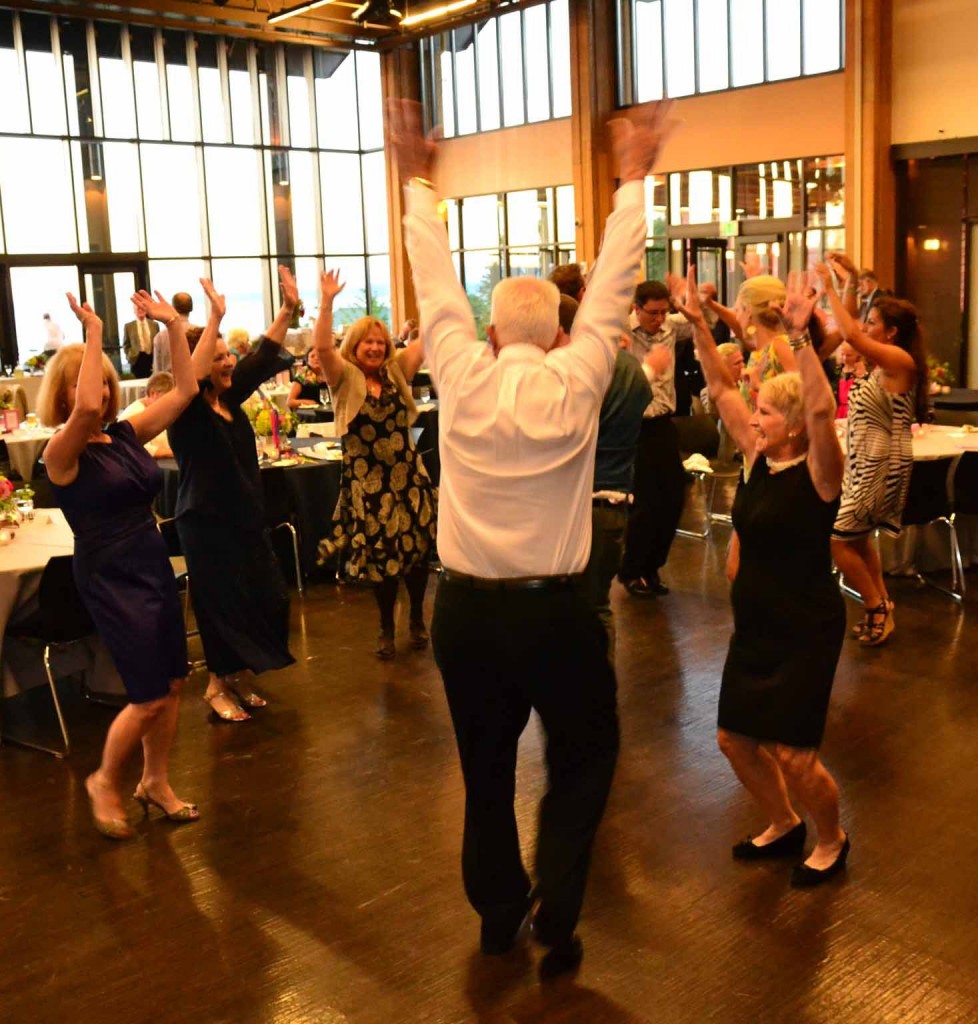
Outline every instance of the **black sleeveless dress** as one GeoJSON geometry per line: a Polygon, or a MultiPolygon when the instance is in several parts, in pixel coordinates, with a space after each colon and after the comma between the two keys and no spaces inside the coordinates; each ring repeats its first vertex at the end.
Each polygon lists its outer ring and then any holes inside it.
{"type": "Polygon", "coordinates": [[[831,690],[845,632],[845,611],[842,597],[831,570],[830,537],[840,501],[823,502],[813,486],[806,462],[772,474],[764,457],[758,455],[747,482],[739,488],[733,508],[733,523],[741,542],[740,566],[731,593],[735,626],[723,672],[717,725],[729,731],[755,739],[801,748],[818,748],[822,739],[831,690]]]}
{"type": "Polygon", "coordinates": [[[52,491],[75,536],[73,571],[78,590],[121,677],[131,702],[144,703],[168,696],[171,682],[188,674],[187,646],[182,611],[166,545],[159,533],[150,507],[162,484],[162,474],[154,459],[143,449],[129,422],[116,422],[106,428],[111,444],[90,443],[80,456],[77,478],[68,486],[51,485],[52,491]]]}

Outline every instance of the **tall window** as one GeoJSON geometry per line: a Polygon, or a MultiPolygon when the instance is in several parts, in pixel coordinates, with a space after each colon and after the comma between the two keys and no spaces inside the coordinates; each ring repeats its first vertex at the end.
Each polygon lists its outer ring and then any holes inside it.
{"type": "Polygon", "coordinates": [[[449,200],[445,203],[450,245],[463,286],[473,310],[478,335],[483,338],[489,322],[491,291],[502,277],[520,275],[546,276],[557,264],[571,262],[576,258],[575,247],[574,186],[566,185],[449,200]]]}
{"type": "Polygon", "coordinates": [[[516,11],[424,39],[420,44],[423,94],[428,125],[440,124],[446,138],[567,116],[571,114],[568,0],[551,0],[547,3],[516,11]]]}
{"type": "MultiPolygon", "coordinates": [[[[390,278],[379,56],[372,52],[329,51],[301,46],[273,46],[209,35],[19,13],[0,8],[0,263],[28,263],[27,257],[63,255],[65,264],[84,253],[137,255],[147,261],[151,285],[167,294],[185,289],[195,296],[195,318],[204,312],[198,277],[210,275],[229,301],[228,323],[256,334],[268,323],[278,302],[276,263],[289,264],[297,273],[308,320],[316,314],[319,271],[337,265],[348,282],[337,303],[336,319],[340,326],[366,313],[390,317],[390,278]]],[[[27,303],[46,309],[43,296],[14,295],[15,323],[20,324],[18,306],[27,303]]],[[[21,360],[34,340],[21,338],[21,360]]]]}
{"type": "Polygon", "coordinates": [[[617,12],[619,49],[619,101],[623,105],[710,92],[840,70],[844,65],[844,0],[619,0],[617,12]]]}

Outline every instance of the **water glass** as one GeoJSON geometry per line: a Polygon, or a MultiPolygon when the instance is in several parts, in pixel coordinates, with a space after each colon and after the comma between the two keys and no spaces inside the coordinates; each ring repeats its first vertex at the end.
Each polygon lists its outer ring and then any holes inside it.
{"type": "Polygon", "coordinates": [[[36,430],[39,425],[39,421],[38,416],[34,413],[29,413],[24,420],[24,425],[25,429],[32,431],[36,430]]]}
{"type": "Polygon", "coordinates": [[[33,499],[16,499],[16,509],[21,515],[22,519],[27,520],[34,520],[34,506],[33,499]]]}

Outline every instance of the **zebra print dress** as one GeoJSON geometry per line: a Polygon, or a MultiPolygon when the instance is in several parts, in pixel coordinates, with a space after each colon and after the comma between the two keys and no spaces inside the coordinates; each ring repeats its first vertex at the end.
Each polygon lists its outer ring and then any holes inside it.
{"type": "Polygon", "coordinates": [[[902,393],[888,393],[883,384],[881,370],[877,370],[854,382],[848,396],[847,456],[840,509],[833,530],[833,536],[844,540],[864,535],[878,528],[894,537],[900,533],[903,510],[906,503],[913,460],[911,425],[915,417],[915,389],[902,393]]]}

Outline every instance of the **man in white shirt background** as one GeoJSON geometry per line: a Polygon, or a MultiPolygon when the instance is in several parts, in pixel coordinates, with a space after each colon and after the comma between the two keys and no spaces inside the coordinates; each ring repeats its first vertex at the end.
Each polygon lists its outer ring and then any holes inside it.
{"type": "Polygon", "coordinates": [[[618,747],[615,675],[607,657],[607,637],[578,585],[590,551],[592,485],[599,410],[612,376],[619,336],[645,249],[644,183],[663,139],[664,104],[633,111],[633,121],[613,121],[612,149],[619,162],[622,185],[568,345],[557,349],[559,292],[552,283],[533,278],[506,279],[494,288],[488,347],[477,340],[471,308],[457,278],[431,182],[437,145],[423,138],[419,105],[397,100],[388,105],[398,169],[405,180],[405,239],[413,271],[427,362],[440,397],[441,476],[438,549],[444,570],[436,597],[431,639],[453,719],[466,791],[462,873],[467,897],[482,918],[481,949],[492,955],[509,950],[538,897],[533,934],[548,950],[539,967],[543,976],[576,970],[584,953],[575,932],[583,898],[591,848],[612,781],[618,747]],[[522,862],[514,809],[517,742],[535,708],[547,737],[548,790],[540,805],[535,891],[522,862]]]}
{"type": "Polygon", "coordinates": [[[153,350],[154,338],[161,329],[157,321],[148,318],[141,307],[134,305],[135,320],[126,323],[124,327],[124,344],[126,356],[132,373],[136,379],[148,378],[153,370],[153,350]]]}
{"type": "MultiPolygon", "coordinates": [[[[166,327],[164,325],[156,335],[153,342],[153,355],[152,370],[154,374],[162,372],[171,372],[172,368],[169,335],[166,327]]],[[[175,293],[172,299],[172,305],[178,315],[178,319],[184,322],[184,328],[191,326],[189,322],[189,315],[193,308],[193,299],[188,293],[175,293]]]]}
{"type": "Polygon", "coordinates": [[[45,329],[44,352],[49,355],[52,355],[60,349],[65,339],[64,331],[57,323],[53,321],[49,313],[44,313],[42,317],[45,329]]]}

